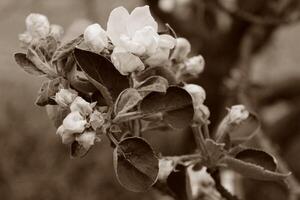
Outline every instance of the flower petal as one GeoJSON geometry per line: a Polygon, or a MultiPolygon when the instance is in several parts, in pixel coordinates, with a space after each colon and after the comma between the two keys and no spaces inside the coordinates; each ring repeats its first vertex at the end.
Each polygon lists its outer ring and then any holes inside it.
{"type": "Polygon", "coordinates": [[[175,46],[176,42],[175,38],[174,38],[171,36],[167,34],[161,34],[163,35],[159,35],[159,44],[158,42],[159,47],[164,48],[173,49],[175,46]]]}
{"type": "Polygon", "coordinates": [[[120,42],[120,36],[123,35],[128,35],[127,29],[126,25],[129,18],[129,14],[127,10],[123,7],[118,7],[111,11],[107,24],[107,34],[111,40],[114,45],[119,46],[120,42]]]}
{"type": "Polygon", "coordinates": [[[139,7],[135,8],[131,13],[129,19],[127,23],[127,29],[130,36],[133,36],[135,32],[145,27],[145,26],[149,26],[153,27],[153,28],[156,33],[158,29],[158,25],[157,23],[152,16],[150,12],[149,6],[145,5],[147,6],[139,7]]]}

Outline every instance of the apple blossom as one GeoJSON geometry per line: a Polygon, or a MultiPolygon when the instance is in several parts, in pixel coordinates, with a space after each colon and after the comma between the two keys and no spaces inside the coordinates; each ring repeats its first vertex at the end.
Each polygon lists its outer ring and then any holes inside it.
{"type": "Polygon", "coordinates": [[[85,127],[87,123],[86,119],[78,112],[80,111],[74,111],[70,113],[69,113],[63,121],[62,126],[62,128],[59,128],[57,133],[61,135],[66,134],[82,133],[85,129],[85,127]]]}
{"type": "Polygon", "coordinates": [[[229,123],[232,124],[232,123],[237,124],[241,123],[242,121],[247,119],[248,118],[250,113],[249,112],[244,105],[235,105],[231,107],[228,111],[229,111],[228,116],[229,123]]]}
{"type": "Polygon", "coordinates": [[[159,0],[158,5],[161,10],[168,13],[172,12],[175,9],[176,5],[176,1],[174,0],[159,0]]]}
{"type": "Polygon", "coordinates": [[[99,141],[101,139],[96,136],[96,132],[94,131],[85,131],[85,132],[77,136],[75,140],[86,149],[89,149],[93,144],[94,146],[95,141],[99,141]]]}
{"type": "Polygon", "coordinates": [[[206,99],[206,95],[205,91],[201,86],[194,84],[186,84],[183,88],[192,96],[193,104],[195,108],[198,107],[198,106],[203,104],[205,99],[206,99]]]}
{"type": "Polygon", "coordinates": [[[171,59],[173,59],[177,61],[178,62],[180,62],[186,59],[188,54],[189,54],[191,50],[191,46],[190,42],[186,39],[181,37],[177,38],[176,39],[176,43],[174,51],[171,57],[171,59]]]}
{"type": "Polygon", "coordinates": [[[93,51],[97,53],[100,53],[105,48],[108,46],[108,39],[106,33],[100,25],[95,23],[95,24],[90,25],[85,29],[84,34],[84,41],[87,46],[93,51]]]}
{"type": "Polygon", "coordinates": [[[159,159],[159,167],[158,180],[162,181],[162,182],[166,181],[167,177],[169,176],[172,171],[174,171],[175,167],[176,164],[175,164],[174,160],[164,158],[160,158],[162,159],[159,159]]]}
{"type": "Polygon", "coordinates": [[[77,111],[83,116],[87,116],[92,113],[94,105],[93,105],[90,103],[84,100],[82,97],[78,96],[74,99],[74,100],[70,106],[70,108],[71,112],[75,112],[77,111]]]}
{"type": "Polygon", "coordinates": [[[185,65],[185,69],[186,73],[196,76],[201,73],[204,69],[204,63],[205,65],[204,58],[200,55],[196,56],[195,56],[188,59],[184,62],[185,65]]]}
{"type": "Polygon", "coordinates": [[[145,69],[145,67],[143,63],[140,59],[140,58],[128,52],[124,49],[121,47],[115,47],[113,51],[111,56],[111,60],[114,65],[119,72],[123,75],[127,75],[132,72],[139,71],[141,71],[145,69]]]}
{"type": "Polygon", "coordinates": [[[51,24],[50,27],[50,35],[58,41],[62,38],[64,32],[63,27],[62,27],[59,25],[55,24],[51,24]]]}
{"type": "Polygon", "coordinates": [[[74,100],[78,95],[77,91],[70,89],[60,89],[59,92],[57,92],[55,96],[55,100],[57,104],[63,107],[68,107],[74,100]]]}
{"type": "Polygon", "coordinates": [[[49,34],[50,30],[50,24],[47,17],[45,15],[34,13],[30,13],[32,14],[28,15],[25,21],[26,23],[26,28],[28,33],[34,38],[40,38],[45,37],[49,34]]]}

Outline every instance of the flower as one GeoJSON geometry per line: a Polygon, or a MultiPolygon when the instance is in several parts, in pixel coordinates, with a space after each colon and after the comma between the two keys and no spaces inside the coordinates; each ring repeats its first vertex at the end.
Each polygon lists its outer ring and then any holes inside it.
{"type": "Polygon", "coordinates": [[[82,97],[78,96],[74,99],[74,100],[70,106],[71,113],[72,112],[74,112],[78,111],[81,115],[86,116],[90,115],[92,113],[94,105],[93,105],[90,103],[84,100],[82,97]]]}
{"type": "Polygon", "coordinates": [[[173,59],[177,61],[178,62],[180,62],[186,59],[188,54],[189,54],[191,50],[191,46],[190,42],[186,39],[181,37],[177,38],[176,39],[176,43],[174,51],[171,57],[171,59],[173,59]]]}
{"type": "Polygon", "coordinates": [[[85,129],[85,127],[87,123],[86,119],[78,112],[80,111],[74,111],[70,113],[69,113],[63,121],[61,129],[58,129],[59,132],[57,133],[61,135],[67,133],[67,134],[82,133],[85,129]]]}
{"type": "Polygon", "coordinates": [[[59,92],[57,92],[55,96],[55,100],[57,104],[63,107],[68,107],[74,100],[78,95],[77,91],[70,89],[60,89],[59,92]]]}
{"type": "Polygon", "coordinates": [[[165,158],[161,158],[160,160],[159,158],[159,167],[158,180],[164,182],[166,181],[168,177],[171,173],[171,172],[175,170],[176,164],[173,160],[165,158]]]}
{"type": "Polygon", "coordinates": [[[228,119],[230,124],[238,124],[247,119],[248,118],[250,113],[249,112],[244,105],[235,105],[231,107],[228,111],[229,111],[228,115],[228,119]]]}
{"type": "Polygon", "coordinates": [[[34,13],[30,13],[32,14],[28,15],[25,21],[26,23],[26,28],[28,33],[34,38],[40,38],[45,37],[49,34],[50,30],[50,24],[47,17],[45,15],[34,13]]]}
{"type": "Polygon", "coordinates": [[[121,47],[115,47],[111,55],[111,60],[114,65],[119,72],[123,75],[127,75],[132,72],[137,71],[141,71],[145,69],[145,67],[142,61],[136,56],[128,52],[124,49],[121,47]]]}
{"type": "Polygon", "coordinates": [[[60,27],[62,26],[56,24],[52,24],[51,26],[50,24],[50,35],[58,41],[62,38],[64,32],[63,27],[60,27]]]}
{"type": "Polygon", "coordinates": [[[191,95],[193,102],[194,108],[198,107],[203,104],[205,99],[206,99],[206,95],[205,91],[201,86],[194,84],[186,84],[183,88],[191,95]]]}
{"type": "Polygon", "coordinates": [[[170,13],[175,9],[176,5],[176,1],[172,0],[159,0],[158,5],[161,10],[165,12],[170,13]]]}
{"type": "Polygon", "coordinates": [[[84,40],[87,46],[93,51],[97,53],[101,52],[105,48],[108,46],[108,39],[106,33],[103,29],[99,24],[95,23],[95,24],[90,25],[85,29],[84,34],[84,40]]]}
{"type": "Polygon", "coordinates": [[[89,149],[93,144],[94,146],[95,141],[100,141],[100,137],[99,139],[96,135],[96,132],[94,131],[85,131],[84,133],[78,136],[77,135],[75,140],[86,149],[89,149]]]}
{"type": "Polygon", "coordinates": [[[204,63],[205,65],[204,58],[200,55],[196,56],[190,58],[184,62],[185,66],[185,69],[186,73],[196,76],[201,73],[204,69],[204,63]]]}
{"type": "Polygon", "coordinates": [[[105,120],[101,112],[100,112],[96,110],[90,115],[90,118],[89,122],[91,126],[94,130],[96,130],[101,127],[102,127],[103,123],[104,125],[105,120]]]}

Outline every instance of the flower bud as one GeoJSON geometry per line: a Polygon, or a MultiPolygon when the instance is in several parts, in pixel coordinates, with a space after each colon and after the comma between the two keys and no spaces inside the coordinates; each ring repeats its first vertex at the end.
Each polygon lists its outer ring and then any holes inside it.
{"type": "Polygon", "coordinates": [[[56,93],[55,98],[56,103],[62,107],[68,107],[74,100],[78,95],[77,91],[70,89],[60,89],[60,91],[56,93]]]}
{"type": "Polygon", "coordinates": [[[208,107],[202,104],[203,105],[200,105],[196,107],[194,107],[194,115],[193,120],[194,122],[202,124],[203,123],[207,123],[207,121],[210,115],[210,111],[209,111],[208,107]]]}
{"type": "Polygon", "coordinates": [[[66,117],[63,121],[63,132],[60,130],[58,130],[58,134],[63,134],[61,135],[67,134],[82,133],[85,129],[85,125],[86,127],[87,122],[83,117],[78,111],[74,111],[72,112],[66,116],[66,117]]]}
{"type": "Polygon", "coordinates": [[[47,17],[44,15],[34,13],[30,13],[32,14],[28,15],[25,21],[26,23],[26,27],[29,34],[34,38],[41,38],[45,37],[49,34],[50,30],[50,25],[47,17]]]}
{"type": "Polygon", "coordinates": [[[87,46],[93,51],[97,53],[99,53],[105,48],[108,46],[108,38],[105,31],[103,29],[99,24],[92,24],[85,29],[84,34],[84,40],[87,46]]]}
{"type": "Polygon", "coordinates": [[[155,53],[145,60],[145,64],[149,65],[150,66],[160,66],[164,65],[168,62],[169,58],[170,50],[165,48],[158,48],[156,52],[155,53]]]}
{"type": "Polygon", "coordinates": [[[242,121],[247,119],[248,118],[250,113],[249,112],[244,105],[235,105],[233,106],[229,109],[228,118],[230,124],[235,123],[233,124],[238,124],[242,122],[242,121]]]}
{"type": "Polygon", "coordinates": [[[18,35],[19,40],[21,43],[21,47],[23,48],[27,48],[30,43],[31,43],[32,39],[33,39],[31,35],[30,35],[27,31],[23,33],[18,35]]]}
{"type": "Polygon", "coordinates": [[[75,136],[73,134],[66,132],[63,125],[61,125],[57,130],[56,134],[61,136],[62,140],[62,143],[65,144],[70,144],[75,140],[75,136]]]}
{"type": "Polygon", "coordinates": [[[81,145],[87,150],[93,145],[94,145],[95,141],[99,141],[101,139],[97,138],[96,133],[95,131],[87,131],[82,134],[76,137],[76,141],[81,145]]]}
{"type": "Polygon", "coordinates": [[[198,106],[203,104],[205,99],[206,99],[206,95],[205,91],[201,86],[194,84],[187,84],[183,87],[192,97],[194,108],[198,107],[198,106]]]}
{"type": "Polygon", "coordinates": [[[111,58],[112,62],[118,71],[123,75],[127,75],[130,73],[137,71],[141,71],[145,69],[145,67],[143,63],[140,59],[140,58],[128,52],[124,49],[120,47],[115,47],[111,56],[111,58]]]}
{"type": "Polygon", "coordinates": [[[71,113],[72,112],[76,112],[76,111],[80,113],[81,115],[86,116],[90,115],[92,113],[93,109],[94,106],[88,102],[86,101],[81,97],[77,96],[74,100],[70,106],[71,113]]]}
{"type": "Polygon", "coordinates": [[[64,32],[63,27],[59,26],[61,25],[52,24],[50,27],[50,35],[58,41],[62,38],[64,32]]]}
{"type": "Polygon", "coordinates": [[[159,168],[158,179],[159,181],[164,182],[166,181],[168,177],[175,168],[175,163],[174,161],[170,159],[162,158],[163,159],[159,159],[159,168]]]}
{"type": "Polygon", "coordinates": [[[100,112],[96,110],[90,115],[90,120],[89,122],[91,126],[95,131],[103,125],[105,120],[101,112],[100,112]]]}
{"type": "Polygon", "coordinates": [[[204,69],[204,65],[205,63],[203,57],[200,55],[196,56],[190,58],[184,62],[185,66],[185,69],[186,73],[196,76],[201,73],[204,69]]]}
{"type": "Polygon", "coordinates": [[[158,5],[161,10],[168,13],[172,12],[174,10],[176,5],[176,1],[172,0],[159,0],[159,1],[158,5]]]}
{"type": "Polygon", "coordinates": [[[176,45],[173,53],[171,57],[173,59],[174,59],[179,62],[184,60],[190,52],[191,50],[191,45],[189,41],[187,39],[183,38],[177,38],[176,41],[176,45]]]}

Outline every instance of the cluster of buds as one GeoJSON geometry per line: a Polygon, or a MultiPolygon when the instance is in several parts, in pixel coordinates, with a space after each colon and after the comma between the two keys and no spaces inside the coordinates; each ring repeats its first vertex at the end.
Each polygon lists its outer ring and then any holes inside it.
{"type": "Polygon", "coordinates": [[[65,117],[61,126],[57,130],[57,134],[60,135],[64,144],[70,144],[76,141],[86,149],[89,149],[96,141],[100,141],[100,139],[97,135],[97,130],[101,128],[105,122],[104,114],[95,108],[96,103],[90,103],[86,101],[81,97],[77,95],[79,94],[75,90],[69,89],[61,89],[57,94],[56,92],[55,100],[59,106],[70,109],[70,113],[65,117]]]}
{"type": "Polygon", "coordinates": [[[53,37],[58,41],[59,41],[63,34],[63,29],[61,26],[54,24],[50,24],[47,17],[43,15],[35,13],[31,13],[33,14],[28,15],[25,21],[26,25],[26,29],[25,33],[19,34],[19,39],[21,42],[22,47],[26,48],[27,47],[32,43],[39,40],[39,39],[47,37],[49,35],[53,37]]]}

